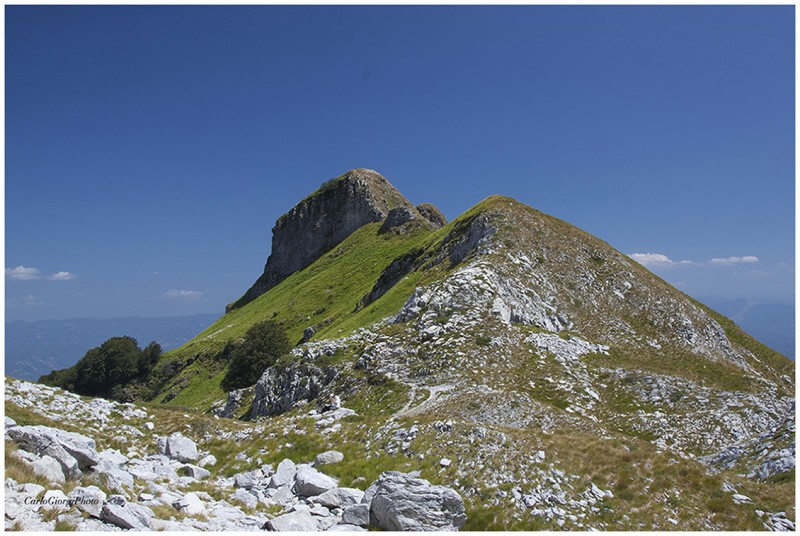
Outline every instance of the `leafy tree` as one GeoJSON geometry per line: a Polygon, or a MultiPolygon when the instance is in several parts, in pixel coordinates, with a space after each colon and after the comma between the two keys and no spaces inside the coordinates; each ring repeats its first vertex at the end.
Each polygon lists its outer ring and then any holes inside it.
{"type": "Polygon", "coordinates": [[[49,374],[41,377],[39,381],[48,385],[59,386],[83,395],[98,396],[113,396],[125,392],[124,388],[133,382],[144,379],[157,362],[161,354],[161,346],[154,342],[150,343],[144,350],[140,349],[136,340],[131,337],[123,336],[110,338],[98,347],[90,349],[74,366],[67,369],[53,371],[49,374]]]}
{"type": "Polygon", "coordinates": [[[267,320],[251,327],[245,334],[244,341],[229,348],[230,361],[227,372],[221,384],[222,388],[227,391],[249,386],[255,384],[266,368],[270,367],[282,356],[289,352],[291,345],[287,336],[278,323],[272,320],[267,320]]]}

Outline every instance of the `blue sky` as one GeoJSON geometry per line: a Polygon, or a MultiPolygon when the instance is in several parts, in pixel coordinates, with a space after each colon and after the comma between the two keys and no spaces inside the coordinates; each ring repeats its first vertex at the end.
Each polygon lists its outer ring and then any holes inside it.
{"type": "Polygon", "coordinates": [[[320,7],[6,6],[6,320],[79,317],[162,316],[222,310],[247,289],[264,268],[274,220],[324,181],[356,166],[377,169],[413,202],[434,202],[450,220],[491,193],[505,194],[575,224],[647,264],[660,275],[691,294],[794,301],[794,6],[320,7]]]}

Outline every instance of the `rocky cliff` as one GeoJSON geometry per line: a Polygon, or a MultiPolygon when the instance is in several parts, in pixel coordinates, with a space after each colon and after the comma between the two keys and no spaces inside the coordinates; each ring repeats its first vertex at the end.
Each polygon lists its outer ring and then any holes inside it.
{"type": "Polygon", "coordinates": [[[245,305],[275,286],[291,274],[306,267],[341,242],[356,230],[369,223],[383,221],[394,208],[396,217],[415,218],[428,222],[433,226],[440,227],[445,221],[438,209],[428,204],[421,205],[423,214],[380,174],[369,169],[354,169],[323,184],[318,190],[307,197],[278,219],[272,230],[272,248],[262,275],[242,297],[230,306],[228,310],[245,305]]]}

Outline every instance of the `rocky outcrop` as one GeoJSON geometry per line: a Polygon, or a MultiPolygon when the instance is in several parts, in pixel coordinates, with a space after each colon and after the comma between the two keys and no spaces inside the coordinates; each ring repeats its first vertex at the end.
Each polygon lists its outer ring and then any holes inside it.
{"type": "Polygon", "coordinates": [[[428,203],[423,203],[416,206],[419,213],[426,219],[432,223],[437,227],[442,227],[448,223],[445,217],[435,205],[428,203]]]}
{"type": "Polygon", "coordinates": [[[212,414],[224,418],[231,418],[241,409],[243,404],[252,393],[252,387],[247,387],[249,388],[237,389],[229,392],[225,401],[220,401],[212,406],[212,414]]]}
{"type": "Polygon", "coordinates": [[[397,531],[451,531],[460,529],[466,521],[464,502],[455,490],[442,486],[433,486],[426,480],[404,473],[392,471],[384,473],[368,488],[362,501],[370,505],[370,522],[382,530],[397,531]]]}
{"type": "Polygon", "coordinates": [[[278,284],[291,274],[309,265],[365,224],[383,221],[392,209],[403,207],[419,217],[417,209],[382,176],[375,171],[364,169],[354,169],[335,179],[329,181],[278,219],[273,229],[272,248],[263,273],[245,295],[228,308],[232,309],[245,305],[278,284]]]}
{"type": "Polygon", "coordinates": [[[291,365],[285,368],[276,366],[268,368],[256,384],[255,389],[255,395],[252,408],[252,417],[269,416],[286,412],[296,403],[302,400],[309,401],[318,397],[324,387],[333,381],[337,374],[335,369],[326,367],[321,368],[314,365],[301,363],[291,365]]]}
{"type": "Polygon", "coordinates": [[[407,207],[400,207],[393,209],[389,212],[378,233],[385,233],[410,221],[420,216],[415,209],[407,207]]]}
{"type": "Polygon", "coordinates": [[[85,436],[45,426],[13,426],[6,431],[6,436],[24,450],[41,457],[34,465],[36,472],[49,480],[78,479],[82,476],[82,471],[98,464],[98,459],[94,441],[85,436]],[[56,463],[63,474],[61,476],[56,469],[56,463]]]}

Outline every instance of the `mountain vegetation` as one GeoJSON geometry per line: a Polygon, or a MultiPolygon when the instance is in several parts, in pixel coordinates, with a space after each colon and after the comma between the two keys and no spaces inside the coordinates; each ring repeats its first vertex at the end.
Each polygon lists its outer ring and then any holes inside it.
{"type": "MultiPolygon", "coordinates": [[[[352,529],[399,527],[381,524],[386,504],[370,492],[385,484],[403,496],[416,474],[447,497],[459,496],[465,510],[437,505],[413,518],[423,526],[492,530],[794,530],[795,363],[750,337],[736,323],[680,292],[608,244],[575,227],[505,196],[490,196],[448,224],[432,204],[413,205],[373,170],[353,170],[331,181],[279,218],[265,272],[217,321],[186,344],[155,359],[98,358],[121,346],[138,356],[129,342],[118,341],[86,360],[84,372],[104,374],[110,384],[131,373],[126,390],[143,409],[127,421],[152,433],[125,430],[141,445],[123,462],[111,452],[106,470],[146,476],[180,471],[204,477],[168,477],[151,486],[153,508],[161,492],[184,516],[152,509],[148,526],[174,530],[243,527],[245,503],[261,525],[276,531],[290,521],[295,530],[324,530],[340,523],[352,529]],[[286,488],[285,472],[291,464],[308,464],[317,457],[339,460],[326,466],[325,485],[365,498],[358,510],[317,509],[320,501],[302,493],[307,469],[291,472],[295,488],[286,488]],[[188,434],[200,450],[216,459],[210,475],[166,461],[163,432],[188,434]],[[242,500],[240,511],[201,518],[186,518],[188,494],[202,492],[206,512],[217,512],[222,500],[242,500]],[[330,411],[335,396],[344,407],[330,411]]],[[[6,399],[16,423],[52,425],[25,397],[53,398],[55,407],[73,407],[79,404],[62,393],[17,382],[6,399]]],[[[119,448],[105,427],[87,428],[104,447],[119,448]]],[[[73,390],[79,381],[76,377],[47,380],[73,390]]]]}
{"type": "Polygon", "coordinates": [[[266,369],[275,364],[278,359],[289,352],[291,345],[285,333],[277,322],[271,320],[267,320],[251,326],[240,343],[230,345],[228,350],[229,362],[227,371],[221,383],[222,389],[229,391],[254,385],[266,369]]]}
{"type": "Polygon", "coordinates": [[[108,339],[98,347],[90,349],[75,365],[66,369],[52,371],[40,378],[39,382],[48,385],[61,387],[82,395],[107,397],[119,400],[131,399],[135,386],[145,380],[157,363],[163,350],[156,342],[152,342],[143,349],[139,348],[137,341],[131,337],[121,336],[108,339]]]}

